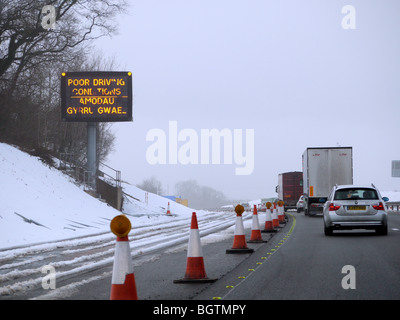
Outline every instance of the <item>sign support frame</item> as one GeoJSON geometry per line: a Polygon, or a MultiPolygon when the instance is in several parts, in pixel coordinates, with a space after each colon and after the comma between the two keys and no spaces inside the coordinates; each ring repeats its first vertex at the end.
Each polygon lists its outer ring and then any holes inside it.
{"type": "Polygon", "coordinates": [[[88,185],[97,193],[96,173],[97,169],[97,140],[96,142],[97,136],[97,122],[87,122],[87,163],[88,181],[88,185]]]}

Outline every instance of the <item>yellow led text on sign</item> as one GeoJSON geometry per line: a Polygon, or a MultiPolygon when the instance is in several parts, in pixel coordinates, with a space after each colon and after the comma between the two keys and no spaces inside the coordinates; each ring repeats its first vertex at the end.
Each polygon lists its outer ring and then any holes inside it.
{"type": "Polygon", "coordinates": [[[62,106],[64,104],[62,111],[64,120],[69,121],[132,121],[132,104],[131,73],[113,72],[107,72],[89,73],[85,76],[84,72],[80,73],[62,73],[62,106]]]}
{"type": "MultiPolygon", "coordinates": [[[[115,98],[121,95],[121,88],[116,88],[110,89],[106,87],[95,88],[100,95],[93,94],[92,88],[76,88],[72,89],[72,93],[76,95],[70,98],[78,98],[80,103],[85,105],[89,103],[93,105],[115,105],[115,98]]],[[[99,86],[109,86],[113,83],[122,86],[126,85],[124,79],[98,79],[94,78],[91,83],[90,79],[68,79],[68,86],[88,86],[92,85],[96,87],[99,86]]],[[[120,106],[118,107],[99,107],[96,111],[100,114],[106,113],[111,114],[127,114],[120,106]]],[[[86,114],[93,114],[91,107],[70,107],[66,109],[68,114],[75,114],[79,113],[86,114]]],[[[127,98],[127,96],[120,96],[123,98],[127,98]]]]}
{"type": "MultiPolygon", "coordinates": [[[[122,107],[99,107],[96,111],[100,114],[126,114],[126,112],[122,111],[122,107]]],[[[70,114],[94,114],[91,108],[92,107],[68,107],[67,109],[67,113],[70,114]]]]}

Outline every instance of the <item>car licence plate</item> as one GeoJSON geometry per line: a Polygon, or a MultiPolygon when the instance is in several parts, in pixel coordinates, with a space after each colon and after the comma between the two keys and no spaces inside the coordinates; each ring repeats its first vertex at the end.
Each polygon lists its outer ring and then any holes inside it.
{"type": "Polygon", "coordinates": [[[349,206],[348,205],[347,210],[354,211],[366,210],[366,206],[364,205],[360,205],[362,206],[349,206]]]}

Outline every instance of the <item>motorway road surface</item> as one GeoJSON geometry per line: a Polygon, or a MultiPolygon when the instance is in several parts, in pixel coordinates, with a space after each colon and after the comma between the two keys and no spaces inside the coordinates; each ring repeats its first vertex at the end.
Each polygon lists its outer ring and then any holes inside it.
{"type": "Polygon", "coordinates": [[[261,247],[250,257],[233,271],[209,288],[197,296],[196,299],[209,299],[210,297],[221,296],[225,299],[372,299],[400,299],[400,214],[389,214],[389,236],[377,236],[374,232],[361,230],[347,231],[339,231],[329,238],[323,234],[323,217],[308,217],[294,213],[290,221],[292,230],[291,234],[287,238],[288,225],[281,234],[276,235],[271,242],[261,247]],[[348,271],[342,272],[342,268],[348,265],[353,266],[355,273],[355,289],[343,289],[342,284],[343,277],[348,284],[348,271]],[[245,280],[239,281],[238,276],[246,276],[245,280]],[[235,287],[227,292],[226,285],[235,287]],[[256,271],[247,271],[254,268],[256,271]],[[263,261],[262,265],[256,264],[263,261]],[[262,259],[267,256],[267,260],[262,259]]]}
{"type": "MultiPolygon", "coordinates": [[[[183,278],[186,266],[186,254],[185,245],[181,244],[174,249],[166,252],[164,248],[142,263],[133,263],[139,300],[180,300],[184,299],[207,300],[219,299],[223,300],[296,299],[400,299],[400,213],[389,213],[389,232],[387,236],[378,236],[373,232],[360,230],[336,232],[331,238],[324,235],[322,217],[308,217],[295,212],[289,212],[289,221],[279,232],[273,235],[263,233],[263,237],[269,242],[261,244],[247,244],[256,251],[251,254],[226,254],[225,250],[232,246],[233,236],[211,244],[203,245],[203,253],[207,275],[218,280],[211,284],[174,284],[173,280],[183,278]],[[356,289],[343,289],[342,280],[350,275],[341,271],[344,266],[354,266],[355,276],[352,280],[356,289]]],[[[75,274],[73,282],[68,278],[57,281],[57,290],[45,290],[40,287],[25,294],[0,296],[0,299],[109,299],[111,284],[112,263],[81,273],[79,285],[73,285],[77,280],[75,274]]]]}

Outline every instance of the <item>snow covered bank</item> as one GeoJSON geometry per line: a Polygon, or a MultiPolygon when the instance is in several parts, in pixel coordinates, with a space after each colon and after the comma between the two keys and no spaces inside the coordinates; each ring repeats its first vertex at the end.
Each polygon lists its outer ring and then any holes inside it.
{"type": "Polygon", "coordinates": [[[6,144],[0,143],[0,181],[1,185],[0,200],[0,248],[9,247],[40,242],[44,242],[86,235],[107,230],[110,221],[119,212],[87,194],[66,176],[57,170],[44,165],[39,159],[6,144]]]}
{"type": "MultiPolygon", "coordinates": [[[[74,184],[72,179],[57,170],[42,163],[39,159],[6,144],[0,143],[0,249],[29,244],[46,242],[96,234],[104,232],[110,232],[109,225],[111,219],[120,213],[120,212],[85,193],[82,188],[74,184]]],[[[127,196],[124,207],[124,212],[130,216],[133,227],[149,224],[149,219],[155,219],[159,222],[172,218],[165,216],[168,199],[152,194],[148,196],[148,204],[144,203],[145,192],[133,186],[125,185],[123,191],[144,202],[138,202],[127,196]]],[[[170,203],[170,207],[174,217],[182,216],[189,219],[192,210],[176,203],[170,203]]]]}

